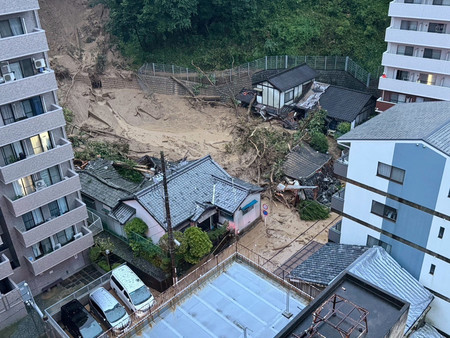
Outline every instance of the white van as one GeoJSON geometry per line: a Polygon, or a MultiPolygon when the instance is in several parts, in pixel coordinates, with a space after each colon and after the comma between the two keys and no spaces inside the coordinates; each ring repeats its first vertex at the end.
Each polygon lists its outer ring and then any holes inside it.
{"type": "Polygon", "coordinates": [[[116,298],[104,288],[100,287],[94,291],[89,295],[89,302],[91,311],[109,327],[113,329],[114,333],[119,333],[124,331],[131,323],[131,321],[125,309],[116,299],[116,298]]]}
{"type": "Polygon", "coordinates": [[[149,312],[150,308],[155,304],[155,300],[149,289],[135,273],[126,265],[115,268],[112,272],[110,283],[111,287],[131,311],[135,312],[137,316],[142,316],[149,312]]]}

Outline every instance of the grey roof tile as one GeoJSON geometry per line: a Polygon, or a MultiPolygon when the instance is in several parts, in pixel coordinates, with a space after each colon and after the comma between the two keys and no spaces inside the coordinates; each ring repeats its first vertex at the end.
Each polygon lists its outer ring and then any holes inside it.
{"type": "Polygon", "coordinates": [[[132,207],[126,204],[122,203],[121,203],[113,210],[112,214],[121,224],[125,224],[130,218],[136,214],[136,210],[132,207]]]}
{"type": "Polygon", "coordinates": [[[417,141],[421,140],[450,156],[450,101],[440,101],[438,102],[410,103],[398,104],[347,133],[339,138],[339,141],[366,140],[413,140],[417,141]]]}
{"type": "Polygon", "coordinates": [[[259,82],[267,81],[282,92],[288,90],[313,79],[319,74],[313,69],[306,64],[303,64],[289,69],[273,75],[259,82]]]}
{"type": "Polygon", "coordinates": [[[312,176],[318,170],[324,166],[332,157],[329,155],[318,152],[313,149],[305,143],[304,143],[293,148],[291,152],[286,156],[286,159],[283,165],[283,171],[285,175],[294,179],[306,179],[312,176]]]}
{"type": "Polygon", "coordinates": [[[341,87],[330,85],[321,96],[319,102],[322,108],[328,111],[327,116],[336,120],[350,122],[354,121],[363,108],[372,100],[375,104],[375,99],[371,94],[364,92],[341,87]]]}

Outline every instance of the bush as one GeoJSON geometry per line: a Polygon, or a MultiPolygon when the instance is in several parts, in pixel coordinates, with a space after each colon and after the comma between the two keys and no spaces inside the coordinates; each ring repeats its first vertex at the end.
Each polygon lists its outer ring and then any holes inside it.
{"type": "Polygon", "coordinates": [[[148,227],[146,223],[141,219],[137,217],[126,223],[124,229],[128,238],[130,239],[131,233],[135,233],[141,236],[145,237],[148,230],[148,227]]]}
{"type": "Polygon", "coordinates": [[[189,263],[193,264],[197,264],[204,256],[208,254],[213,246],[211,241],[208,236],[206,232],[197,227],[189,227],[184,233],[186,244],[186,252],[184,255],[184,260],[189,263]]]}
{"type": "Polygon", "coordinates": [[[208,236],[211,241],[211,242],[215,243],[214,242],[222,240],[222,238],[224,238],[228,231],[226,225],[220,227],[220,226],[213,230],[208,232],[208,236]]]}
{"type": "Polygon", "coordinates": [[[337,127],[337,131],[342,135],[345,134],[351,130],[351,124],[348,122],[340,122],[337,127]]]}
{"type": "Polygon", "coordinates": [[[107,272],[111,270],[109,266],[108,265],[107,261],[104,259],[103,259],[98,262],[97,261],[98,266],[100,266],[103,270],[107,272]]]}
{"type": "Polygon", "coordinates": [[[326,153],[328,150],[328,141],[325,135],[321,133],[314,133],[311,138],[310,145],[313,149],[322,153],[326,153]]]}
{"type": "Polygon", "coordinates": [[[89,257],[91,261],[91,262],[95,262],[99,259],[102,252],[101,248],[98,246],[92,246],[89,252],[89,257]]]}
{"type": "Polygon", "coordinates": [[[300,214],[300,219],[308,221],[325,219],[329,217],[329,209],[315,201],[310,200],[306,200],[301,202],[298,208],[298,210],[300,214]]]}

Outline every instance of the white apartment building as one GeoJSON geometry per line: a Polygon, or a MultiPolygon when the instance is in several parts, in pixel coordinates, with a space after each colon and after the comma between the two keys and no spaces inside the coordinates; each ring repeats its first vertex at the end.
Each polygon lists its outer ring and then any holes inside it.
{"type": "Polygon", "coordinates": [[[387,50],[383,55],[382,62],[384,73],[379,82],[379,88],[382,92],[382,96],[377,103],[378,110],[383,111],[398,103],[431,101],[438,100],[450,100],[450,0],[395,0],[390,3],[388,14],[391,18],[391,23],[386,32],[385,40],[387,44],[387,50]]]}

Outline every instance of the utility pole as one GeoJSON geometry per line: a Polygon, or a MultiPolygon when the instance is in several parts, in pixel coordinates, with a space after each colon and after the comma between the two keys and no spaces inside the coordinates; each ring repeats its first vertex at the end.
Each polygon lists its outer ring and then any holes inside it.
{"type": "Polygon", "coordinates": [[[163,183],[165,202],[166,218],[168,234],[168,239],[169,253],[171,261],[171,269],[172,273],[173,285],[177,285],[177,274],[175,260],[174,240],[172,227],[170,210],[168,190],[167,181],[166,169],[165,165],[164,152],[162,151],[160,152],[161,158],[162,169],[163,177],[163,183]]]}

